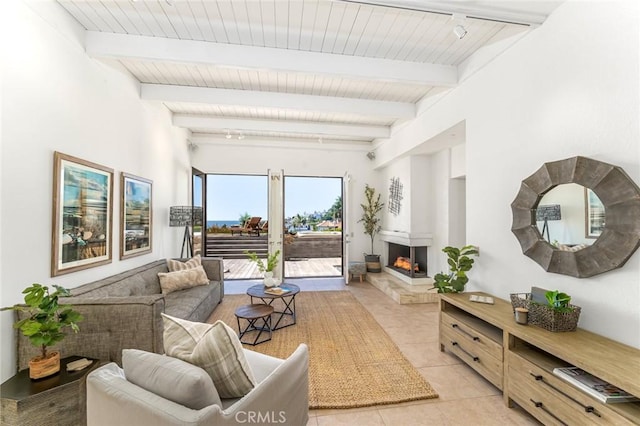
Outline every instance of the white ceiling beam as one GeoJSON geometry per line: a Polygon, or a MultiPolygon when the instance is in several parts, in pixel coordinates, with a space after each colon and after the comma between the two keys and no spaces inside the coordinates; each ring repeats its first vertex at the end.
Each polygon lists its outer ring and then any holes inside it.
{"type": "Polygon", "coordinates": [[[353,125],[344,124],[324,123],[305,121],[267,120],[210,117],[186,114],[173,114],[173,126],[188,128],[197,131],[255,131],[269,133],[286,133],[309,134],[320,136],[336,136],[360,138],[388,138],[391,130],[385,126],[353,125]]]}
{"type": "Polygon", "coordinates": [[[322,96],[228,89],[206,88],[199,87],[153,84],[141,84],[141,99],[168,102],[178,102],[217,105],[278,108],[312,112],[358,114],[358,115],[382,117],[396,119],[413,119],[416,115],[416,104],[408,103],[322,96]]]}
{"type": "Polygon", "coordinates": [[[515,8],[511,8],[512,5],[507,1],[497,2],[490,3],[490,2],[466,1],[436,0],[336,0],[348,3],[353,3],[425,12],[437,13],[450,15],[459,14],[472,18],[516,24],[530,26],[540,26],[546,19],[548,14],[543,12],[525,11],[517,8],[517,2],[515,2],[515,8]]]}
{"type": "Polygon", "coordinates": [[[453,87],[457,82],[457,68],[453,66],[402,61],[293,50],[237,45],[198,41],[87,31],[85,41],[86,52],[93,57],[155,61],[167,61],[177,63],[190,63],[238,68],[335,75],[348,78],[453,87]]]}
{"type": "Polygon", "coordinates": [[[368,141],[349,141],[343,140],[337,141],[325,140],[321,142],[316,139],[287,138],[286,140],[267,136],[248,136],[241,141],[234,139],[228,139],[220,135],[198,133],[194,133],[189,139],[191,143],[197,146],[211,145],[230,146],[252,146],[264,148],[265,147],[285,147],[288,149],[311,149],[339,151],[354,151],[366,153],[371,150],[371,143],[368,141]]]}

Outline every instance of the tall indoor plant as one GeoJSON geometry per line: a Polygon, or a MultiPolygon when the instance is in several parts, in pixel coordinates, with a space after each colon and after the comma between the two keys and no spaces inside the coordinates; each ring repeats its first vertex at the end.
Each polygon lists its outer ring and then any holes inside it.
{"type": "Polygon", "coordinates": [[[77,323],[83,319],[82,315],[67,305],[61,305],[58,301],[59,297],[65,297],[70,296],[69,290],[54,284],[55,291],[50,292],[48,287],[35,283],[23,290],[25,305],[18,305],[1,309],[25,312],[29,316],[14,323],[14,328],[19,329],[25,337],[27,337],[34,346],[39,347],[41,351],[40,355],[34,358],[29,362],[30,378],[35,379],[45,377],[57,373],[60,369],[60,351],[48,351],[48,348],[62,341],[66,337],[62,330],[69,327],[76,333],[79,329],[77,323]]]}
{"type": "Polygon", "coordinates": [[[467,245],[460,248],[448,246],[442,249],[448,256],[448,264],[451,271],[447,274],[442,272],[434,276],[434,288],[437,288],[438,293],[454,293],[463,292],[466,284],[469,280],[466,274],[473,266],[474,261],[470,256],[478,255],[477,247],[471,245],[467,245]]]}
{"type": "Polygon", "coordinates": [[[362,215],[358,222],[363,223],[364,233],[370,237],[371,243],[371,254],[365,254],[365,260],[368,272],[381,272],[380,259],[380,255],[374,253],[374,241],[376,234],[380,232],[381,228],[381,219],[379,214],[385,204],[380,201],[381,194],[377,194],[375,189],[366,184],[365,187],[365,203],[361,203],[362,215]]]}

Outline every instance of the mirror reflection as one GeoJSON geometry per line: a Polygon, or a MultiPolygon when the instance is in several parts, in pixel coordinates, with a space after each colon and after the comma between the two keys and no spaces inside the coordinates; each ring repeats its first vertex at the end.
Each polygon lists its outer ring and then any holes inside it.
{"type": "Polygon", "coordinates": [[[540,201],[536,210],[536,224],[543,238],[560,250],[577,251],[587,247],[595,241],[604,229],[605,219],[605,209],[601,201],[593,191],[578,184],[572,183],[556,186],[544,195],[540,201]]]}

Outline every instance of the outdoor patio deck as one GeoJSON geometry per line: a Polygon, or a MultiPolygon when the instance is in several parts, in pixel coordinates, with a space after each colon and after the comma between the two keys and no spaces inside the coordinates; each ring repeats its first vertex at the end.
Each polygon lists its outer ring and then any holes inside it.
{"type": "MultiPolygon", "coordinates": [[[[285,261],[285,276],[294,278],[309,277],[338,277],[342,275],[342,258],[312,258],[297,260],[285,261]]],[[[224,262],[225,273],[224,278],[229,280],[236,279],[257,279],[262,277],[262,273],[259,272],[256,264],[246,259],[225,259],[224,262]]]]}

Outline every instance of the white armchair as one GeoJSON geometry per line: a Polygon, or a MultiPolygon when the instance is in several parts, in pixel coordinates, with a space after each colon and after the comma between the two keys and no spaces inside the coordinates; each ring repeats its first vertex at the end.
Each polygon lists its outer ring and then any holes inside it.
{"type": "Polygon", "coordinates": [[[170,357],[153,354],[163,365],[158,365],[159,370],[166,366],[173,373],[179,371],[170,387],[164,382],[163,374],[156,374],[156,378],[147,378],[151,383],[133,383],[126,378],[124,370],[114,363],[107,364],[90,373],[87,379],[87,422],[89,426],[136,425],[162,426],[167,425],[227,425],[248,424],[305,426],[308,421],[308,348],[302,343],[289,358],[283,360],[244,349],[245,356],[255,377],[256,385],[247,395],[237,399],[220,399],[204,371],[198,367],[170,357]],[[184,399],[189,392],[194,394],[188,404],[184,399]],[[154,393],[146,389],[155,389],[154,393]],[[212,397],[216,402],[210,403],[212,397]]]}

